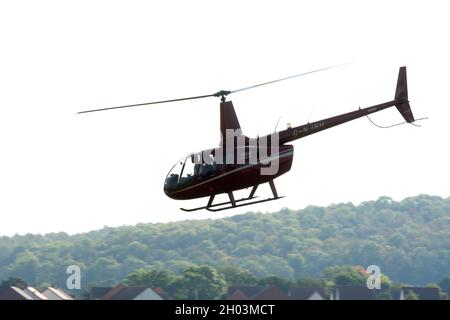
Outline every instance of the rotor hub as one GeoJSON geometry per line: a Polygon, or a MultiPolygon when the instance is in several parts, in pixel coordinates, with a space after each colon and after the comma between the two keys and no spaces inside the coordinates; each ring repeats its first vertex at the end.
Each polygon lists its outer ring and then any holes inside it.
{"type": "Polygon", "coordinates": [[[225,102],[226,100],[226,96],[231,93],[231,91],[225,90],[221,90],[217,92],[213,95],[216,97],[220,97],[221,98],[221,102],[225,102]]]}

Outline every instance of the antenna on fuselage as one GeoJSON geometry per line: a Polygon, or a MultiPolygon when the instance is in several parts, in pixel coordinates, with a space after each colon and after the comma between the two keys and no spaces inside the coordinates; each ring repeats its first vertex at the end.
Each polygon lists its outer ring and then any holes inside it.
{"type": "Polygon", "coordinates": [[[280,121],[281,117],[281,115],[278,119],[278,120],[274,129],[274,132],[276,132],[276,130],[280,121]]]}

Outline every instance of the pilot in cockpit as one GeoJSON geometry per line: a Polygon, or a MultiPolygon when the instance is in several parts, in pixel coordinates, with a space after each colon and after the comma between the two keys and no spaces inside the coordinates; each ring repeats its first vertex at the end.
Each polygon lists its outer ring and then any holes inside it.
{"type": "Polygon", "coordinates": [[[203,164],[196,164],[194,167],[194,171],[193,175],[197,177],[204,178],[206,178],[210,176],[214,173],[215,169],[213,164],[201,163],[203,164]]]}

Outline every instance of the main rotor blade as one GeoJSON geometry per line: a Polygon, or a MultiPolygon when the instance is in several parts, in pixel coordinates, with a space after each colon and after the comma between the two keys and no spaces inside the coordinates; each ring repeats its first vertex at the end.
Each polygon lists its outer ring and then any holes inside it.
{"type": "Polygon", "coordinates": [[[223,98],[229,94],[242,91],[247,90],[266,85],[286,80],[297,77],[330,69],[346,65],[353,63],[354,62],[349,63],[341,64],[315,70],[298,74],[291,76],[262,83],[242,88],[232,91],[222,90],[212,94],[197,96],[182,98],[166,100],[144,103],[128,105],[95,109],[94,109],[77,112],[79,114],[101,111],[111,110],[116,109],[127,108],[140,106],[157,104],[180,101],[189,100],[200,99],[210,97],[221,97],[223,98]]]}
{"type": "Polygon", "coordinates": [[[291,76],[286,77],[270,81],[250,86],[234,90],[229,93],[233,93],[251,89],[262,86],[274,83],[279,82],[297,77],[305,75],[322,71],[342,66],[347,65],[352,63],[354,62],[351,62],[347,63],[336,65],[331,66],[302,73],[291,76]]]}
{"type": "Polygon", "coordinates": [[[116,109],[126,108],[140,106],[148,105],[165,103],[170,102],[198,99],[216,96],[216,94],[210,94],[208,95],[194,96],[192,97],[182,98],[167,100],[158,101],[145,103],[136,104],[120,106],[103,108],[97,109],[88,110],[77,112],[77,114],[87,113],[101,111],[116,109]]]}

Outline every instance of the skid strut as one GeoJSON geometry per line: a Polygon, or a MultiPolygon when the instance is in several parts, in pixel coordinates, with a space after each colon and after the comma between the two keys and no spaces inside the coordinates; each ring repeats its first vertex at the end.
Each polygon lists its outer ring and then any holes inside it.
{"type": "Polygon", "coordinates": [[[182,211],[190,212],[199,210],[204,209],[215,212],[230,209],[249,205],[259,203],[271,201],[279,199],[284,197],[279,197],[273,180],[270,180],[269,183],[273,196],[274,197],[261,200],[253,201],[242,203],[242,202],[250,200],[256,198],[255,193],[259,185],[254,185],[252,188],[250,193],[248,197],[237,200],[235,200],[234,195],[232,191],[227,192],[229,199],[229,201],[213,204],[214,199],[216,195],[211,195],[206,206],[199,207],[190,209],[181,208],[182,211]],[[224,207],[219,206],[229,205],[224,207]]]}

